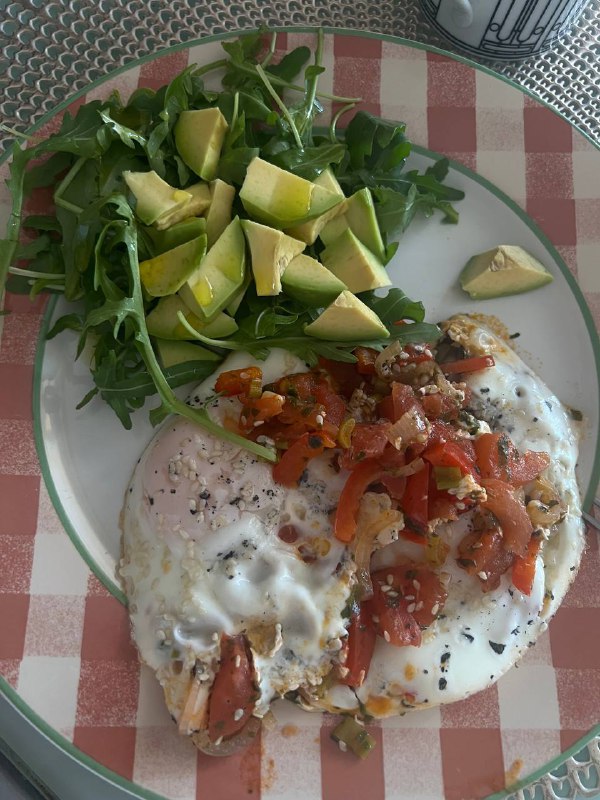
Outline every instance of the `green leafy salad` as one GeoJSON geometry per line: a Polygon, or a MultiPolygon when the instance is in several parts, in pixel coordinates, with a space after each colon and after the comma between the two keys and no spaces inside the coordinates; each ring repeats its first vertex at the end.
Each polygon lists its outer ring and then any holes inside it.
{"type": "Polygon", "coordinates": [[[138,89],[125,103],[118,94],[82,105],[74,116],[65,113],[59,132],[42,141],[27,138],[13,147],[9,188],[13,203],[5,240],[0,240],[0,287],[34,296],[43,291],[61,293],[74,309],[56,321],[48,338],[68,329],[79,333],[78,357],[91,349],[93,388],[80,403],[82,407],[98,393],[112,408],[126,429],[132,427],[131,414],[156,393],[160,404],[150,412],[154,425],[170,413],[180,414],[272,461],[273,452],[213,423],[202,408],[193,408],[178,399],[173,389],[213,374],[230,351],[241,350],[263,360],[272,347],[284,348],[314,366],[320,357],[353,363],[356,346],[382,349],[391,342],[429,342],[439,337],[438,327],[423,322],[424,307],[390,286],[385,266],[398,248],[396,240],[418,214],[441,213],[443,222],[456,223],[459,216],[451,204],[464,194],[444,184],[449,163],[443,158],[421,173],[405,167],[412,148],[403,123],[384,120],[359,109],[360,99],[319,94],[323,40],[319,31],[315,51],[299,46],[275,63],[276,35],[260,31],[223,44],[224,58],[203,66],[190,66],[161,90],[138,89]],[[24,201],[42,187],[53,190],[53,208],[45,215],[23,216],[24,201]],[[336,110],[327,129],[315,127],[326,101],[336,110]],[[205,78],[210,72],[221,77],[221,90],[207,89],[205,78]],[[337,123],[348,111],[355,113],[344,130],[337,123]]]}

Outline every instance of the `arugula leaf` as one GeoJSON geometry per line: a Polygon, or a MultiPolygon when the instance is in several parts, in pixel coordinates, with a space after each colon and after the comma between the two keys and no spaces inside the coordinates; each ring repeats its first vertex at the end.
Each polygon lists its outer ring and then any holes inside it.
{"type": "Polygon", "coordinates": [[[309,48],[305,46],[300,46],[284,55],[278,64],[268,66],[267,71],[271,74],[285,81],[290,82],[295,79],[310,58],[311,52],[309,48]]]}

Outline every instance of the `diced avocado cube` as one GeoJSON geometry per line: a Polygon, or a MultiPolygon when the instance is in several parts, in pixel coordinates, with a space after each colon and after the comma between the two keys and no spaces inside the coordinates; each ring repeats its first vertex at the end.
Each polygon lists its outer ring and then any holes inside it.
{"type": "Polygon", "coordinates": [[[182,286],[199,266],[206,252],[206,235],[203,234],[195,239],[184,243],[153,258],[140,263],[139,267],[141,280],[145,290],[151,297],[160,297],[173,294],[182,286]]]}
{"type": "Polygon", "coordinates": [[[336,341],[355,341],[380,339],[389,337],[389,332],[376,314],[365,304],[348,291],[343,291],[334,302],[325,309],[317,319],[305,327],[304,333],[320,339],[336,341]]]}
{"type": "Polygon", "coordinates": [[[340,202],[340,197],[331,191],[280,168],[256,156],[250,163],[240,193],[240,198],[248,214],[260,222],[273,227],[283,229],[297,225],[319,216],[340,202]]]}
{"type": "Polygon", "coordinates": [[[236,294],[243,283],[245,271],[245,239],[240,221],[237,216],[228,226],[205,256],[197,270],[180,289],[179,294],[192,311],[202,318],[210,320],[229,303],[236,294]]]}
{"type": "Polygon", "coordinates": [[[228,129],[228,125],[226,119],[218,108],[207,108],[199,110],[186,110],[181,112],[174,129],[175,144],[178,152],[185,164],[203,179],[209,181],[215,178],[223,142],[228,129]]]}
{"type": "Polygon", "coordinates": [[[250,249],[252,270],[256,286],[256,291],[259,296],[277,296],[281,291],[281,276],[291,260],[305,249],[305,243],[297,240],[276,229],[248,220],[243,220],[241,224],[250,249]]]}
{"type": "Polygon", "coordinates": [[[285,270],[281,278],[282,287],[287,295],[311,307],[322,307],[328,305],[346,289],[346,285],[331,272],[314,258],[301,254],[294,257],[285,270]]]}
{"type": "Polygon", "coordinates": [[[193,361],[208,361],[217,362],[221,361],[221,357],[215,353],[200,345],[187,341],[178,341],[163,339],[155,339],[154,343],[162,366],[166,368],[182,363],[193,361]]]}
{"type": "Polygon", "coordinates": [[[352,231],[348,227],[342,234],[323,250],[321,257],[323,264],[347,286],[350,291],[357,293],[391,285],[389,278],[384,266],[374,254],[370,252],[352,231]]]}
{"type": "Polygon", "coordinates": [[[553,277],[540,261],[518,245],[501,245],[500,246],[474,256],[468,262],[461,272],[460,279],[461,286],[474,299],[486,299],[527,292],[552,282],[553,277]]]}
{"type": "Polygon", "coordinates": [[[229,316],[224,313],[218,314],[211,322],[207,322],[193,313],[178,295],[170,295],[161,298],[155,307],[146,318],[146,324],[149,334],[162,339],[181,340],[187,340],[191,338],[189,333],[179,320],[177,313],[181,312],[190,326],[208,337],[220,339],[228,336],[237,331],[238,327],[235,321],[229,316]]]}
{"type": "Polygon", "coordinates": [[[313,244],[323,229],[329,222],[343,213],[346,207],[346,202],[344,194],[336,178],[330,168],[326,168],[314,181],[315,184],[332,192],[340,198],[340,202],[319,216],[314,219],[297,226],[287,229],[286,233],[309,244],[313,244]]]}
{"type": "Polygon", "coordinates": [[[200,217],[191,217],[165,230],[160,231],[152,227],[148,227],[144,228],[144,234],[148,236],[152,243],[154,255],[160,255],[204,234],[206,229],[206,222],[204,218],[200,217]]]}
{"type": "Polygon", "coordinates": [[[386,257],[386,253],[376,214],[371,192],[367,186],[351,196],[346,202],[343,215],[335,218],[322,229],[320,234],[322,242],[326,245],[332,243],[343,231],[347,226],[364,245],[384,264],[386,257]]]}
{"type": "Polygon", "coordinates": [[[235,188],[218,178],[210,183],[210,204],[206,214],[206,229],[209,249],[213,245],[231,221],[232,215],[232,207],[235,196],[235,188]]]}
{"type": "Polygon", "coordinates": [[[190,192],[172,187],[161,178],[155,171],[143,172],[124,171],[123,177],[128,187],[133,194],[136,200],[135,214],[145,225],[151,225],[160,217],[184,206],[192,197],[190,192]]]}
{"type": "Polygon", "coordinates": [[[210,203],[210,190],[208,184],[204,183],[197,183],[184,190],[191,195],[189,201],[179,208],[160,216],[154,223],[156,228],[160,230],[166,229],[188,218],[200,215],[207,209],[210,203]]]}

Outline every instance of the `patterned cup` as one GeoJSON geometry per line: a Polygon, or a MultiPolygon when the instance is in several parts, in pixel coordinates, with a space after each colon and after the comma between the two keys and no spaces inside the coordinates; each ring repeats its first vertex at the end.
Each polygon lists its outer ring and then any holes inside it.
{"type": "Polygon", "coordinates": [[[420,0],[423,10],[428,18],[455,46],[478,56],[493,59],[516,59],[523,58],[553,46],[561,36],[565,35],[582,11],[588,0],[420,0]]]}

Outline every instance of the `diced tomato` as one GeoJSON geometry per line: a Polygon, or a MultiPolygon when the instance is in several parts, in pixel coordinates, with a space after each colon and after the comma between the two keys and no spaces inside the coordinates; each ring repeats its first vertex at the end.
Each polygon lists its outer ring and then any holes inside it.
{"type": "Polygon", "coordinates": [[[262,371],[259,367],[251,366],[241,369],[227,371],[220,374],[215,384],[215,391],[226,396],[246,395],[253,381],[262,383],[262,371]]]}
{"type": "Polygon", "coordinates": [[[268,386],[274,391],[280,394],[307,401],[314,398],[314,391],[317,380],[316,375],[311,371],[308,372],[292,374],[281,378],[273,384],[268,386]]]}
{"type": "Polygon", "coordinates": [[[515,557],[512,569],[512,582],[515,588],[528,596],[531,594],[535,575],[537,556],[542,540],[542,536],[532,536],[527,547],[527,551],[524,557],[515,557]]]}
{"type": "Polygon", "coordinates": [[[392,391],[391,393],[393,406],[394,422],[400,419],[404,414],[415,406],[420,406],[419,402],[416,397],[413,389],[409,386],[395,381],[392,385],[392,391]]]}
{"type": "Polygon", "coordinates": [[[391,393],[379,401],[377,405],[377,412],[379,417],[387,419],[391,421],[395,421],[394,418],[395,415],[394,410],[394,406],[392,397],[391,393]]]}
{"type": "Polygon", "coordinates": [[[276,483],[289,487],[296,486],[306,468],[308,461],[324,452],[325,448],[335,447],[335,441],[320,433],[305,433],[299,438],[285,451],[277,464],[273,468],[273,477],[276,483]]]}
{"type": "Polygon", "coordinates": [[[405,453],[395,448],[392,444],[388,444],[385,448],[383,452],[378,458],[379,463],[387,470],[394,474],[394,471],[405,466],[406,462],[406,458],[405,453]]]}
{"type": "Polygon", "coordinates": [[[550,455],[544,452],[527,451],[523,454],[518,451],[507,434],[503,433],[486,433],[479,436],[474,442],[477,461],[481,474],[485,478],[495,478],[519,487],[535,479],[550,464],[550,455]]]}
{"type": "Polygon", "coordinates": [[[319,365],[332,379],[335,389],[344,397],[349,399],[355,389],[361,385],[366,377],[357,372],[356,365],[352,363],[343,362],[320,358],[319,365]]]}
{"type": "Polygon", "coordinates": [[[228,738],[242,730],[251,716],[257,696],[254,684],[254,670],[244,635],[228,636],[224,633],[221,638],[220,664],[211,691],[209,705],[208,734],[210,740],[214,743],[222,737],[228,738]],[[239,708],[244,713],[239,717],[236,713],[239,708]]]}
{"type": "Polygon", "coordinates": [[[462,405],[458,400],[440,392],[424,396],[421,400],[421,404],[425,414],[429,420],[442,419],[446,421],[452,421],[457,419],[462,405]]]}
{"type": "Polygon", "coordinates": [[[375,366],[375,362],[379,354],[374,348],[356,347],[353,352],[357,359],[357,362],[355,368],[358,373],[362,375],[372,375],[376,373],[375,366]]]}
{"type": "Polygon", "coordinates": [[[406,477],[400,476],[396,476],[389,474],[383,474],[380,481],[385,488],[387,492],[393,499],[400,500],[403,498],[406,488],[406,477]]]}
{"type": "Polygon", "coordinates": [[[324,409],[326,421],[333,426],[339,428],[346,415],[346,402],[340,395],[333,391],[326,381],[321,381],[315,389],[315,399],[324,409]]]}
{"type": "Polygon", "coordinates": [[[492,591],[499,586],[501,576],[512,566],[514,559],[514,555],[505,549],[502,531],[497,526],[486,530],[481,533],[476,531],[467,534],[460,543],[458,549],[458,564],[470,574],[478,577],[481,587],[484,592],[492,591]]]}
{"type": "Polygon", "coordinates": [[[376,641],[376,632],[371,619],[371,615],[364,603],[359,605],[352,616],[348,631],[345,666],[349,672],[339,681],[343,684],[356,688],[361,686],[368,673],[376,641]]]}
{"type": "Polygon", "coordinates": [[[473,450],[470,440],[465,440],[465,446],[461,443],[454,441],[450,441],[430,446],[423,452],[422,457],[434,466],[454,467],[458,467],[463,475],[471,474],[475,474],[475,467],[472,449],[473,450]]]}
{"type": "Polygon", "coordinates": [[[489,355],[462,359],[453,362],[443,363],[439,365],[442,371],[446,375],[451,375],[465,373],[470,373],[495,366],[495,362],[493,356],[489,355]]]}
{"type": "Polygon", "coordinates": [[[241,398],[243,403],[239,424],[242,431],[250,431],[257,427],[256,423],[263,422],[277,416],[281,413],[284,406],[284,400],[282,396],[266,391],[259,397],[255,399],[248,397],[241,398]]]}
{"type": "Polygon", "coordinates": [[[422,362],[433,360],[433,355],[429,349],[422,346],[423,345],[408,344],[404,345],[403,352],[405,357],[401,359],[400,364],[402,365],[424,363],[422,362]]]}
{"type": "Polygon", "coordinates": [[[383,473],[383,469],[375,459],[368,459],[359,463],[351,473],[340,495],[334,521],[334,533],[337,539],[346,543],[352,541],[356,530],[356,520],[361,498],[370,485],[378,481],[383,473]]]}
{"type": "Polygon", "coordinates": [[[371,423],[357,423],[352,431],[350,447],[344,450],[340,459],[340,464],[343,468],[351,470],[359,463],[366,458],[378,457],[382,455],[388,444],[387,434],[391,424],[387,422],[371,423]]]}
{"type": "Polygon", "coordinates": [[[481,485],[486,489],[487,499],[481,502],[481,506],[489,510],[498,521],[502,529],[504,540],[504,547],[508,552],[521,556],[525,556],[530,538],[533,531],[533,527],[524,505],[516,495],[512,486],[498,479],[481,479],[481,485]]]}
{"type": "Polygon", "coordinates": [[[402,501],[401,506],[410,528],[416,528],[419,533],[427,527],[428,519],[428,500],[429,478],[430,468],[426,461],[424,467],[417,472],[407,477],[406,487],[402,501]]]}
{"type": "Polygon", "coordinates": [[[398,646],[412,645],[417,647],[421,642],[421,628],[425,628],[433,622],[441,611],[447,598],[447,593],[438,576],[431,570],[412,562],[372,572],[374,595],[366,604],[373,617],[377,632],[393,645],[398,646]]]}

